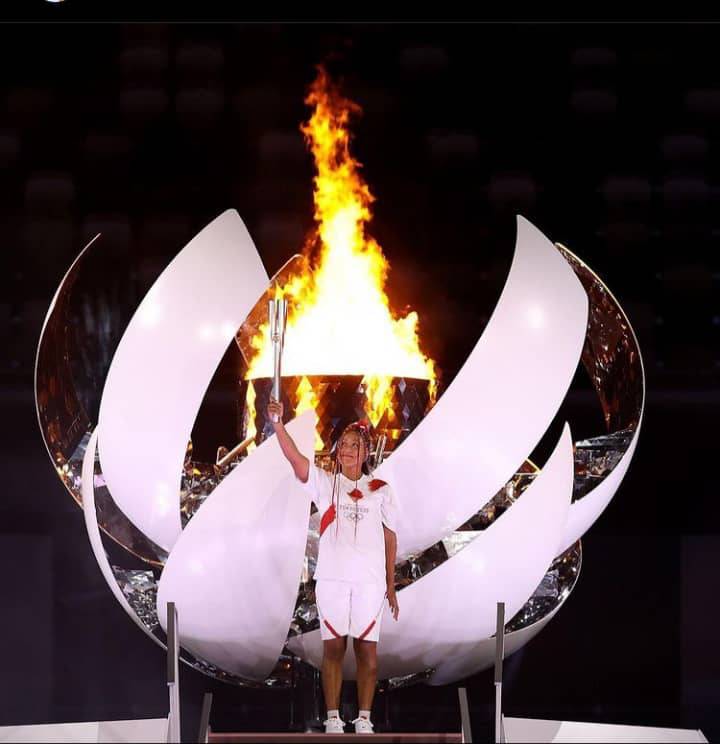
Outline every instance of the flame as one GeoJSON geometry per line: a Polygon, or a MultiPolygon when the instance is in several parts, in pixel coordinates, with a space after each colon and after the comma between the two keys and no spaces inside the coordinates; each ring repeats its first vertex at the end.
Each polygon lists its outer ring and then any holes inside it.
{"type": "MultiPolygon", "coordinates": [[[[318,404],[318,400],[311,383],[305,375],[301,380],[298,386],[297,391],[298,402],[295,409],[295,415],[298,416],[306,410],[310,409],[315,410],[318,404]]],[[[315,434],[315,450],[321,450],[325,447],[322,439],[316,429],[315,434]]]]}
{"type": "Polygon", "coordinates": [[[395,418],[395,415],[392,404],[392,377],[379,375],[366,375],[362,382],[365,386],[365,393],[367,401],[367,413],[374,428],[376,429],[382,418],[384,413],[387,413],[388,419],[388,423],[392,423],[395,418]]]}
{"type": "MultiPolygon", "coordinates": [[[[249,379],[247,388],[245,413],[246,419],[245,439],[257,436],[257,431],[255,422],[256,412],[256,393],[253,382],[249,379]]],[[[257,446],[253,441],[246,449],[246,453],[250,453],[257,446]]]]}
{"type": "MultiPolygon", "coordinates": [[[[314,270],[292,277],[280,290],[290,306],[281,368],[284,376],[363,374],[368,393],[368,413],[375,426],[390,403],[390,377],[407,377],[431,380],[431,395],[435,388],[435,362],[421,352],[418,335],[418,316],[416,312],[396,316],[391,310],[385,288],[389,266],[380,246],[365,230],[371,217],[370,205],[375,199],[360,174],[361,165],[350,153],[349,117],[360,110],[359,106],[341,96],[322,67],[304,102],[314,108],[309,121],[300,127],[313,154],[317,173],[314,179],[314,216],[317,226],[307,245],[309,251],[319,248],[314,270]]],[[[248,379],[273,376],[272,349],[266,322],[250,342],[256,352],[247,374],[248,379]]]]}

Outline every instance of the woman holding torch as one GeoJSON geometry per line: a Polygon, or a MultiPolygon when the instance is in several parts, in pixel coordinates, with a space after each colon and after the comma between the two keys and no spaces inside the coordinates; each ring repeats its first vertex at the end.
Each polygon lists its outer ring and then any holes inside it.
{"type": "Polygon", "coordinates": [[[397,546],[397,507],[392,490],[384,481],[370,477],[367,462],[372,447],[367,421],[359,421],[346,427],[337,443],[333,474],[319,468],[300,452],[283,425],[283,404],[271,399],[267,412],[282,450],[304,488],[311,496],[321,515],[318,561],[315,572],[317,606],[323,643],[322,682],[327,710],[326,733],[344,733],[344,723],[339,716],[339,702],[342,679],[342,663],[346,651],[348,635],[352,637],[356,660],[359,715],[353,722],[356,733],[374,733],[370,715],[377,678],[377,645],[386,597],[395,621],[399,611],[394,585],[394,570],[397,546]]]}

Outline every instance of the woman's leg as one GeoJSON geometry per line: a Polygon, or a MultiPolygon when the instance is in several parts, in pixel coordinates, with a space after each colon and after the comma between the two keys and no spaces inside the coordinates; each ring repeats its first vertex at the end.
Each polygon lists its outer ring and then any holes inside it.
{"type": "Polygon", "coordinates": [[[377,642],[362,640],[354,638],[353,643],[357,667],[358,709],[371,711],[377,680],[377,642]]]}
{"type": "Polygon", "coordinates": [[[323,641],[322,679],[323,691],[327,710],[339,709],[341,684],[342,684],[342,664],[347,644],[347,636],[342,636],[323,641]]]}

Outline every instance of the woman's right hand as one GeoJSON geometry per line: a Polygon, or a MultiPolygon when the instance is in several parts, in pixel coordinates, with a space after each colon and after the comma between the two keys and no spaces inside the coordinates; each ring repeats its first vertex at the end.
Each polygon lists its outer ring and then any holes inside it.
{"type": "Polygon", "coordinates": [[[271,398],[266,410],[267,410],[267,415],[270,421],[274,423],[282,423],[283,418],[284,408],[283,403],[276,401],[271,398]],[[272,417],[275,416],[275,419],[272,417]]]}

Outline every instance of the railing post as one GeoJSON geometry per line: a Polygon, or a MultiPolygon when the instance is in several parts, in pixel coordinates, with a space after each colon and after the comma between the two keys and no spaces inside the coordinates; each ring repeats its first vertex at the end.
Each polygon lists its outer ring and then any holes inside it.
{"type": "Polygon", "coordinates": [[[167,602],[167,682],[169,694],[169,708],[167,740],[168,744],[180,744],[181,740],[179,684],[179,639],[177,610],[174,602],[167,602]]]}
{"type": "Polygon", "coordinates": [[[471,744],[472,737],[467,692],[466,687],[459,687],[458,690],[461,718],[461,741],[465,744],[471,744]]]}
{"type": "Polygon", "coordinates": [[[211,711],[212,699],[212,693],[205,692],[203,699],[198,734],[198,744],[208,744],[210,709],[211,711]]]}
{"type": "Polygon", "coordinates": [[[504,623],[505,606],[504,602],[497,602],[496,640],[495,669],[494,683],[495,685],[495,740],[496,744],[504,744],[505,740],[504,730],[502,718],[502,682],[504,651],[504,623]]]}

